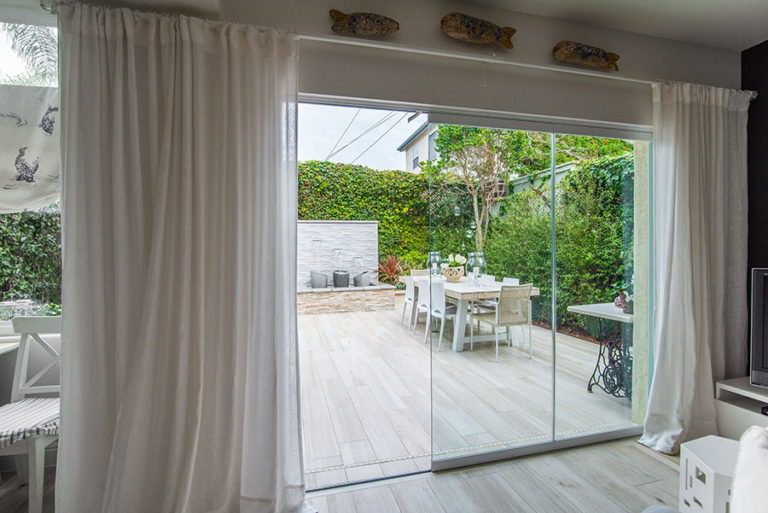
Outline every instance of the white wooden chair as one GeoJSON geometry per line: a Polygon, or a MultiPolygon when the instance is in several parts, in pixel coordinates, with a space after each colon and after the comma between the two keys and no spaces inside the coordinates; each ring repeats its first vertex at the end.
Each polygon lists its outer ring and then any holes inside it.
{"type": "Polygon", "coordinates": [[[41,513],[43,500],[44,470],[45,448],[58,439],[59,427],[59,401],[60,385],[44,385],[39,383],[47,373],[59,364],[60,358],[59,353],[41,335],[61,334],[61,317],[17,317],[12,320],[14,332],[20,335],[20,345],[18,349],[10,403],[0,407],[0,456],[16,456],[18,476],[21,482],[29,482],[29,492],[28,513],[41,513]],[[30,349],[36,343],[50,359],[34,376],[29,376],[30,349]]]}
{"type": "Polygon", "coordinates": [[[407,276],[405,279],[405,292],[403,308],[401,320],[401,326],[404,322],[405,316],[407,308],[410,307],[409,324],[409,330],[413,323],[414,311],[416,307],[416,288],[412,276],[407,276]]]}
{"type": "Polygon", "coordinates": [[[411,270],[411,276],[428,276],[429,274],[429,269],[415,269],[411,270]]]}
{"type": "MultiPolygon", "coordinates": [[[[532,358],[532,334],[531,296],[532,284],[502,286],[495,312],[475,314],[474,318],[481,322],[490,324],[493,328],[495,336],[495,347],[497,360],[499,353],[499,329],[505,329],[507,341],[511,347],[509,328],[515,326],[528,326],[529,342],[529,358],[532,358]]],[[[473,335],[471,326],[470,340],[472,350],[473,335]]]]}
{"type": "Polygon", "coordinates": [[[417,313],[426,313],[426,321],[424,342],[428,342],[432,322],[435,318],[440,320],[440,326],[438,344],[437,350],[440,351],[444,333],[446,319],[450,319],[455,317],[457,310],[455,305],[447,304],[445,293],[445,283],[441,280],[432,280],[429,286],[429,294],[419,294],[420,298],[417,313]]]}

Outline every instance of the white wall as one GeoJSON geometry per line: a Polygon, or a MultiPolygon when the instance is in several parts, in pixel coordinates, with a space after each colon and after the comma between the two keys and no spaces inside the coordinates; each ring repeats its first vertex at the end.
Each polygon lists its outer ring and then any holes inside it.
{"type": "MultiPolygon", "coordinates": [[[[400,22],[400,31],[384,40],[397,46],[425,50],[457,52],[534,65],[556,65],[550,50],[561,39],[572,39],[595,45],[620,54],[620,76],[645,80],[665,79],[703,83],[727,87],[738,87],[740,82],[740,57],[738,53],[620,31],[586,26],[460,2],[430,2],[406,0],[390,0],[384,3],[371,0],[273,0],[254,2],[247,0],[221,0],[222,17],[256,24],[296,28],[301,35],[333,36],[328,10],[333,7],[347,12],[367,10],[391,16],[400,22]],[[513,51],[468,45],[446,37],[440,32],[439,21],[443,15],[455,10],[486,18],[498,24],[517,27],[513,51]]],[[[339,95],[361,98],[492,110],[646,125],[651,123],[650,91],[647,85],[490,63],[484,76],[483,63],[319,42],[301,41],[300,89],[304,93],[339,95]]]]}
{"type": "Polygon", "coordinates": [[[299,288],[310,287],[310,271],[317,271],[329,273],[337,269],[337,258],[333,250],[339,248],[343,250],[342,257],[342,269],[350,272],[350,286],[352,282],[352,277],[358,274],[358,267],[355,261],[355,257],[362,257],[363,270],[372,271],[378,268],[378,221],[299,221],[297,235],[297,281],[299,288]],[[319,244],[312,243],[319,240],[319,244]]]}

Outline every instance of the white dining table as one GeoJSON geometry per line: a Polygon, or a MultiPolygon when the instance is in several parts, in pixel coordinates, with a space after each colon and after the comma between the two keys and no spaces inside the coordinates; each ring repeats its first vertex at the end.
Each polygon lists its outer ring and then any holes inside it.
{"type": "MultiPolygon", "coordinates": [[[[505,283],[499,282],[482,282],[475,284],[471,278],[464,277],[458,282],[450,282],[439,276],[431,278],[444,281],[446,298],[451,298],[458,308],[454,320],[454,330],[452,342],[452,349],[456,352],[462,352],[465,343],[469,343],[470,339],[467,330],[468,313],[471,302],[479,300],[497,300],[502,287],[505,283]]],[[[419,296],[423,293],[429,294],[430,276],[413,276],[414,284],[419,290],[419,296]]],[[[478,335],[474,337],[475,342],[481,342],[494,339],[493,335],[478,335]]],[[[534,286],[531,291],[531,296],[538,296],[541,292],[534,286]]],[[[406,277],[401,277],[400,281],[404,282],[406,277]]]]}

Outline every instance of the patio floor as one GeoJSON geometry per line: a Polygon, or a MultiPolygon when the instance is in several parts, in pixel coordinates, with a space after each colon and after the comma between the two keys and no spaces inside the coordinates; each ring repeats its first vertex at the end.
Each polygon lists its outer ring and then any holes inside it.
{"type": "MultiPolygon", "coordinates": [[[[533,327],[534,359],[527,358],[527,334],[515,333],[512,339],[525,347],[501,347],[499,361],[495,360],[493,344],[476,344],[474,350],[455,354],[444,341],[442,351],[433,353],[432,371],[434,386],[430,383],[430,345],[423,343],[423,319],[414,336],[400,323],[401,305],[398,301],[395,310],[299,315],[302,425],[304,436],[305,470],[309,489],[430,469],[433,433],[435,459],[518,446],[551,439],[552,362],[551,331],[533,327]],[[430,400],[434,400],[434,424],[431,418],[430,400]]],[[[560,438],[630,426],[631,401],[614,398],[598,390],[589,394],[585,388],[597,359],[598,345],[566,335],[557,334],[557,409],[556,434],[560,438]]]]}

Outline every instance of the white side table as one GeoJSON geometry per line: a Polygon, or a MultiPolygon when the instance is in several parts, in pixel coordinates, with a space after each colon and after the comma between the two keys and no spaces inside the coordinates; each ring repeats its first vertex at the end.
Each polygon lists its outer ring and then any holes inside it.
{"type": "Polygon", "coordinates": [[[731,483],[736,463],[739,445],[738,441],[715,436],[708,436],[681,444],[679,508],[682,513],[694,512],[699,513],[730,513],[731,483]]]}

